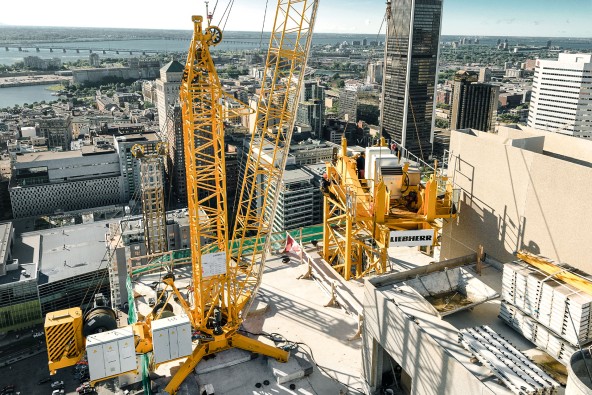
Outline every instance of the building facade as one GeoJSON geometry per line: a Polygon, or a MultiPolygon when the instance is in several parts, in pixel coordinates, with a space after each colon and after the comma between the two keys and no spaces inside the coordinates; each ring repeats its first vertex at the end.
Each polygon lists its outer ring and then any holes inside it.
{"type": "Polygon", "coordinates": [[[158,135],[153,132],[138,134],[132,134],[116,136],[114,139],[114,147],[119,157],[120,173],[123,178],[123,201],[140,200],[140,161],[134,157],[131,151],[132,147],[137,144],[142,146],[146,155],[152,154],[156,152],[156,146],[160,141],[158,135]]]}
{"type": "Polygon", "coordinates": [[[572,199],[571,204],[557,206],[558,194],[563,196],[586,197],[592,195],[592,184],[586,181],[592,178],[592,142],[556,133],[549,133],[524,126],[510,127],[500,126],[496,134],[481,132],[470,129],[452,131],[448,158],[448,176],[456,181],[456,188],[460,188],[459,221],[453,221],[445,225],[442,231],[441,259],[448,259],[472,253],[475,246],[482,245],[488,256],[500,262],[507,262],[515,259],[515,252],[522,249],[574,267],[588,273],[592,273],[592,265],[585,247],[590,239],[584,230],[592,219],[592,212],[587,199],[572,199]]]}
{"type": "MultiPolygon", "coordinates": [[[[279,232],[312,225],[315,225],[313,213],[314,195],[321,193],[318,187],[313,184],[313,176],[299,168],[287,168],[284,172],[284,176],[281,185],[281,189],[272,226],[272,232],[279,232]]],[[[265,214],[269,215],[269,212],[265,214]]]]}
{"type": "Polygon", "coordinates": [[[87,147],[81,151],[33,153],[17,155],[9,191],[14,218],[19,218],[53,213],[61,211],[77,210],[100,206],[104,206],[121,203],[123,196],[123,188],[118,155],[112,149],[93,151],[94,147],[87,147]]]}
{"type": "MultiPolygon", "coordinates": [[[[11,222],[0,224],[0,332],[6,332],[10,330],[17,330],[41,323],[43,319],[41,312],[37,288],[37,275],[39,262],[38,255],[32,254],[26,256],[14,250],[15,243],[14,230],[11,222]]],[[[31,246],[40,245],[40,237],[31,237],[31,246]]]]}
{"type": "Polygon", "coordinates": [[[37,119],[36,120],[39,130],[39,136],[45,138],[49,149],[60,149],[64,151],[70,150],[70,146],[72,139],[72,119],[70,115],[65,114],[49,117],[37,119]]]}
{"type": "Polygon", "coordinates": [[[172,188],[173,193],[178,203],[185,205],[187,204],[187,195],[184,151],[183,132],[181,108],[178,102],[168,107],[165,130],[167,134],[168,152],[167,171],[172,188]]]}
{"type": "Polygon", "coordinates": [[[442,0],[394,0],[390,11],[392,16],[388,21],[383,88],[383,102],[382,125],[383,131],[414,154],[427,159],[430,153],[433,136],[435,101],[437,78],[439,39],[441,30],[442,0]]]}
{"type": "Polygon", "coordinates": [[[339,117],[346,120],[346,121],[355,123],[357,119],[358,95],[357,89],[352,87],[347,87],[340,92],[339,101],[339,117]]]}
{"type": "Polygon", "coordinates": [[[162,133],[166,134],[166,130],[168,110],[169,106],[172,105],[179,100],[180,88],[184,66],[176,60],[172,60],[160,69],[160,78],[156,80],[156,85],[157,105],[159,120],[159,128],[162,133]]]}
{"type": "Polygon", "coordinates": [[[499,87],[487,84],[477,83],[478,73],[463,70],[456,73],[454,78],[452,100],[451,118],[450,129],[458,129],[471,128],[483,131],[490,131],[494,129],[493,117],[497,110],[499,91],[499,87]]]}
{"type": "Polygon", "coordinates": [[[528,126],[538,129],[566,134],[571,136],[592,139],[592,54],[575,54],[561,53],[557,60],[537,60],[535,68],[532,93],[528,119],[528,126]]]}
{"type": "Polygon", "coordinates": [[[325,118],[325,88],[316,81],[305,81],[302,85],[300,99],[298,106],[296,120],[298,124],[310,126],[312,134],[317,138],[321,137],[325,118]]]}

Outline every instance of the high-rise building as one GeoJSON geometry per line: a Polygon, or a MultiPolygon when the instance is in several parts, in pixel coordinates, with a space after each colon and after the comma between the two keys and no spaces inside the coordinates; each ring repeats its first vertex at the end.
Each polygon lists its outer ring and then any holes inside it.
{"type": "Polygon", "coordinates": [[[149,155],[157,152],[156,147],[161,141],[160,137],[155,132],[143,132],[145,133],[120,135],[114,137],[114,148],[119,156],[120,172],[123,178],[123,184],[122,188],[123,196],[123,201],[128,201],[133,200],[140,201],[140,188],[141,184],[140,175],[140,161],[132,155],[131,148],[136,144],[142,146],[146,155],[149,155]]]}
{"type": "Polygon", "coordinates": [[[430,155],[433,132],[438,60],[439,39],[441,30],[442,0],[392,0],[388,24],[383,87],[383,100],[382,127],[384,132],[414,154],[426,158],[430,155]]]}
{"type": "Polygon", "coordinates": [[[317,138],[320,138],[324,124],[325,116],[325,88],[316,81],[305,81],[302,85],[300,99],[297,112],[297,122],[300,124],[310,126],[312,134],[317,138]]]}
{"type": "Polygon", "coordinates": [[[356,87],[347,87],[341,91],[339,101],[339,117],[345,119],[346,121],[355,123],[357,119],[358,93],[356,87]]]}
{"type": "Polygon", "coordinates": [[[378,61],[374,62],[368,64],[367,68],[366,83],[369,84],[378,84],[382,83],[383,73],[383,61],[378,61]]]}
{"type": "Polygon", "coordinates": [[[179,98],[180,88],[182,76],[184,70],[184,66],[176,60],[172,60],[160,69],[160,78],[156,80],[157,102],[157,106],[159,118],[159,125],[161,135],[167,135],[166,126],[167,112],[170,105],[174,104],[179,98]]]}
{"type": "Polygon", "coordinates": [[[557,60],[537,60],[534,75],[533,86],[528,118],[528,126],[538,129],[557,132],[583,138],[592,138],[592,54],[575,54],[561,53],[557,60]]]}
{"type": "Polygon", "coordinates": [[[463,70],[457,72],[454,78],[452,100],[451,122],[450,127],[451,130],[470,128],[482,131],[489,131],[493,129],[493,116],[497,109],[499,92],[499,87],[488,84],[478,83],[478,74],[474,72],[463,70]]]}
{"type": "Polygon", "coordinates": [[[183,205],[187,205],[187,196],[183,134],[181,110],[179,103],[176,103],[168,107],[165,130],[167,131],[166,139],[168,146],[168,157],[166,169],[171,184],[172,190],[177,202],[183,205]]]}
{"type": "MultiPolygon", "coordinates": [[[[320,195],[321,193],[318,187],[314,185],[313,180],[314,177],[300,168],[293,166],[288,166],[284,172],[281,185],[281,189],[272,227],[272,231],[278,232],[295,229],[316,224],[313,218],[313,201],[315,201],[315,195],[320,195]]],[[[267,211],[265,215],[271,215],[267,211]]]]}
{"type": "Polygon", "coordinates": [[[492,76],[491,69],[490,69],[486,67],[482,67],[481,69],[480,67],[479,73],[478,82],[485,83],[490,82],[492,76]]]}

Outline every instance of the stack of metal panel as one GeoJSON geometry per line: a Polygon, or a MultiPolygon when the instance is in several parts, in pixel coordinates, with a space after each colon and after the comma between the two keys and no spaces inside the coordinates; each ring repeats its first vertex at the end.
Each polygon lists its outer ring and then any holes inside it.
{"type": "MultiPolygon", "coordinates": [[[[577,289],[570,285],[546,275],[535,268],[522,262],[504,264],[502,283],[502,308],[500,312],[500,317],[517,329],[527,338],[546,350],[552,355],[559,358],[559,353],[564,353],[573,348],[568,345],[576,346],[590,342],[592,338],[592,296],[577,289]]],[[[562,358],[562,362],[568,362],[562,358]]]]}
{"type": "Polygon", "coordinates": [[[532,362],[521,352],[486,325],[485,326],[464,329],[459,332],[459,340],[466,349],[473,353],[482,364],[487,367],[515,394],[529,395],[534,394],[545,394],[554,395],[558,393],[559,384],[532,362]]]}
{"type": "Polygon", "coordinates": [[[502,300],[500,312],[500,318],[506,322],[525,337],[563,364],[567,365],[576,348],[564,339],[558,336],[549,329],[524,313],[519,309],[502,300]]]}

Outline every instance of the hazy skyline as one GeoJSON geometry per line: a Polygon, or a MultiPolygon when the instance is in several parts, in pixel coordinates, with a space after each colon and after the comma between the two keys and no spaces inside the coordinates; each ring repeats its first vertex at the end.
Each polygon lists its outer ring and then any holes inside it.
{"type": "MultiPolygon", "coordinates": [[[[442,35],[517,36],[576,37],[592,37],[592,28],[589,21],[592,10],[592,0],[523,0],[519,2],[512,0],[471,0],[444,0],[442,35]]],[[[85,27],[153,28],[160,29],[191,29],[190,15],[206,13],[204,3],[199,1],[176,0],[168,8],[153,0],[147,0],[138,4],[112,0],[104,0],[89,6],[64,0],[45,1],[39,0],[30,0],[24,3],[11,2],[1,6],[0,24],[8,25],[85,27]]],[[[320,0],[315,32],[328,33],[353,33],[378,34],[385,11],[384,0],[320,0]]],[[[266,0],[236,0],[225,30],[261,31],[266,0]]],[[[265,30],[270,30],[277,1],[269,0],[265,30]]],[[[218,22],[230,0],[219,0],[213,23],[218,22]]],[[[215,4],[217,0],[210,0],[210,10],[215,4]]],[[[383,25],[381,33],[386,29],[383,25]]]]}

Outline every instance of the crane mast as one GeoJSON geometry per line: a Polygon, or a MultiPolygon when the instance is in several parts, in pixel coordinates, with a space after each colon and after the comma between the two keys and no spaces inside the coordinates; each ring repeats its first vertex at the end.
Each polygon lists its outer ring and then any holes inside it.
{"type": "Polygon", "coordinates": [[[295,121],[295,115],[301,86],[305,76],[306,63],[311,45],[313,29],[318,6],[318,0],[279,0],[274,21],[264,72],[264,78],[259,99],[241,188],[232,242],[233,270],[237,275],[236,287],[231,294],[233,304],[245,315],[261,282],[267,252],[271,245],[271,232],[295,121]]]}
{"type": "Polygon", "coordinates": [[[194,293],[194,304],[190,316],[194,328],[204,328],[214,309],[224,302],[228,281],[225,268],[225,254],[228,238],[226,193],[224,149],[224,133],[221,101],[223,97],[219,80],[208,47],[218,44],[222,38],[222,33],[217,27],[209,26],[204,30],[201,16],[193,16],[194,31],[182,80],[180,94],[182,108],[184,147],[188,200],[188,207],[194,293]],[[210,258],[221,259],[223,265],[212,270],[204,270],[204,261],[210,258]]]}

